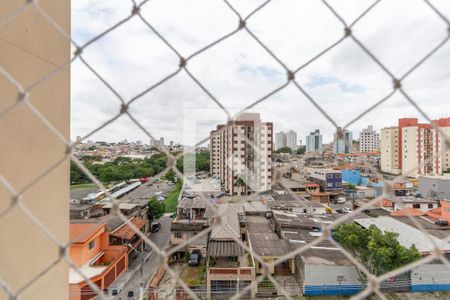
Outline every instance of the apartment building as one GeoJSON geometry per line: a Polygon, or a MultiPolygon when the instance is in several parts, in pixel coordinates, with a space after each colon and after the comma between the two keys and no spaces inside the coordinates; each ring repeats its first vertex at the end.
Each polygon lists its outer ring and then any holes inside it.
{"type": "Polygon", "coordinates": [[[398,175],[401,173],[399,158],[399,152],[398,148],[399,140],[399,131],[398,127],[388,127],[381,130],[380,144],[381,152],[380,166],[382,172],[398,175]]]}
{"type": "Polygon", "coordinates": [[[275,150],[277,150],[279,149],[287,146],[287,138],[286,134],[283,131],[275,133],[275,150]]]}
{"type": "Polygon", "coordinates": [[[343,130],[339,127],[338,130],[335,134],[334,132],[333,152],[337,154],[348,154],[352,152],[352,148],[353,138],[352,134],[353,133],[348,130],[343,130]]]}
{"type": "Polygon", "coordinates": [[[223,184],[226,191],[232,195],[242,195],[251,194],[254,192],[266,191],[271,189],[272,177],[273,133],[273,124],[268,122],[261,122],[259,113],[244,113],[234,121],[229,121],[227,125],[218,125],[216,130],[211,131],[210,136],[211,151],[210,162],[211,175],[219,178],[223,184]]]}
{"type": "Polygon", "coordinates": [[[322,134],[321,134],[319,129],[317,129],[313,132],[312,132],[307,136],[306,137],[306,152],[321,151],[322,151],[323,147],[322,142],[322,134]]]}
{"type": "Polygon", "coordinates": [[[295,131],[291,130],[287,132],[286,133],[286,146],[292,149],[297,149],[297,134],[295,131]]]}
{"type": "Polygon", "coordinates": [[[374,130],[372,125],[369,125],[369,126],[361,131],[359,135],[359,151],[362,152],[367,152],[378,151],[380,146],[380,136],[378,132],[374,130]]]}
{"type": "Polygon", "coordinates": [[[444,136],[450,139],[450,118],[444,118],[432,121],[432,123],[419,123],[416,118],[404,118],[398,120],[398,126],[385,129],[382,130],[381,149],[381,165],[382,171],[395,174],[404,174],[408,176],[431,175],[440,175],[450,167],[450,160],[449,162],[450,151],[445,142],[444,136]]]}

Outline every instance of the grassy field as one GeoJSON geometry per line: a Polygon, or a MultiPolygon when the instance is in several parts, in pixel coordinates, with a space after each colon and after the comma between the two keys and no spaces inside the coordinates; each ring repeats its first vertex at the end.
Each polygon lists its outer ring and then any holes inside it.
{"type": "Polygon", "coordinates": [[[78,184],[70,185],[70,190],[73,191],[71,190],[87,189],[91,189],[98,188],[98,186],[96,184],[92,183],[87,183],[83,184],[78,184]]]}
{"type": "Polygon", "coordinates": [[[173,190],[169,193],[164,201],[165,207],[165,212],[175,212],[178,202],[178,198],[181,191],[182,186],[182,182],[181,180],[176,183],[174,190],[173,190]]]}

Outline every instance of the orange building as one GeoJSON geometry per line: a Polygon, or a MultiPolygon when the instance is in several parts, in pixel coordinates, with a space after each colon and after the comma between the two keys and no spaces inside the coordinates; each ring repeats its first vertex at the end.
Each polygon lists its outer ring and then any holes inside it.
{"type": "Polygon", "coordinates": [[[88,284],[80,273],[91,280],[101,290],[108,288],[128,267],[128,255],[127,257],[128,248],[123,245],[109,245],[109,232],[106,231],[105,224],[78,223],[76,224],[70,224],[70,239],[71,243],[69,251],[72,262],[77,266],[78,273],[75,269],[70,268],[69,273],[69,299],[74,300],[79,300],[91,299],[97,295],[88,284]]]}

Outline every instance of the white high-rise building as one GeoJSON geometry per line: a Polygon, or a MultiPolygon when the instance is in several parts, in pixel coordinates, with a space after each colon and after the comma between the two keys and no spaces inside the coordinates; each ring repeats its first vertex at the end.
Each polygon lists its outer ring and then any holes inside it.
{"type": "Polygon", "coordinates": [[[287,132],[286,133],[286,146],[292,149],[293,150],[297,149],[298,145],[297,144],[297,134],[295,131],[291,130],[287,132]]]}
{"type": "Polygon", "coordinates": [[[320,130],[318,129],[317,129],[313,132],[312,132],[307,136],[306,137],[306,152],[321,151],[323,150],[322,139],[322,134],[320,134],[320,130]]]}
{"type": "Polygon", "coordinates": [[[282,131],[280,132],[275,133],[275,150],[277,150],[279,149],[287,146],[286,134],[282,131]]]}
{"type": "Polygon", "coordinates": [[[379,133],[374,130],[372,125],[369,125],[367,128],[362,130],[359,135],[359,151],[362,152],[367,152],[378,151],[380,146],[380,137],[379,133]]]}
{"type": "Polygon", "coordinates": [[[218,125],[216,130],[211,131],[210,136],[211,153],[210,158],[210,168],[212,176],[218,177],[224,185],[226,191],[233,195],[241,195],[270,190],[272,181],[273,171],[272,166],[273,142],[273,123],[261,122],[259,113],[244,113],[235,121],[229,121],[228,125],[234,124],[235,126],[218,125]]]}

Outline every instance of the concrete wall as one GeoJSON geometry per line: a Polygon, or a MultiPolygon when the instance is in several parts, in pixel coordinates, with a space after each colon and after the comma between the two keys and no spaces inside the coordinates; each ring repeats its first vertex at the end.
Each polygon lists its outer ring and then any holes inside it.
{"type": "Polygon", "coordinates": [[[354,294],[361,290],[363,286],[359,281],[359,277],[354,266],[349,266],[329,265],[305,263],[303,272],[301,272],[303,277],[303,295],[345,295],[354,294]]]}
{"type": "Polygon", "coordinates": [[[424,196],[430,196],[435,195],[442,199],[450,199],[450,176],[442,176],[441,178],[433,177],[419,176],[419,187],[418,191],[424,196]]]}
{"type": "Polygon", "coordinates": [[[422,292],[445,291],[450,291],[450,270],[445,265],[441,264],[425,264],[414,268],[411,272],[411,292],[422,292]]]}
{"type": "MultiPolygon", "coordinates": [[[[23,86],[27,87],[70,59],[70,43],[36,10],[31,7],[0,28],[0,65],[23,86]]],[[[11,111],[0,120],[0,173],[16,190],[20,190],[64,157],[65,147],[60,141],[23,103],[11,111]]],[[[24,286],[59,258],[59,249],[17,206],[0,219],[0,277],[14,292],[24,286]]],[[[66,160],[22,195],[22,202],[45,226],[62,243],[68,243],[69,223],[69,161],[66,160]]],[[[69,140],[70,104],[70,79],[69,66],[37,86],[30,94],[29,99],[34,106],[69,140]]],[[[20,294],[20,299],[68,299],[68,265],[61,261],[39,278],[20,294]]],[[[39,4],[66,32],[70,32],[70,1],[41,0],[39,4]]],[[[1,93],[0,112],[14,103],[18,97],[17,89],[4,76],[0,74],[0,89],[1,93]]],[[[22,0],[0,1],[0,20],[27,2],[22,0]]],[[[0,183],[0,215],[9,205],[11,196],[0,183]]],[[[0,288],[0,299],[6,299],[6,293],[0,288]]]]}

